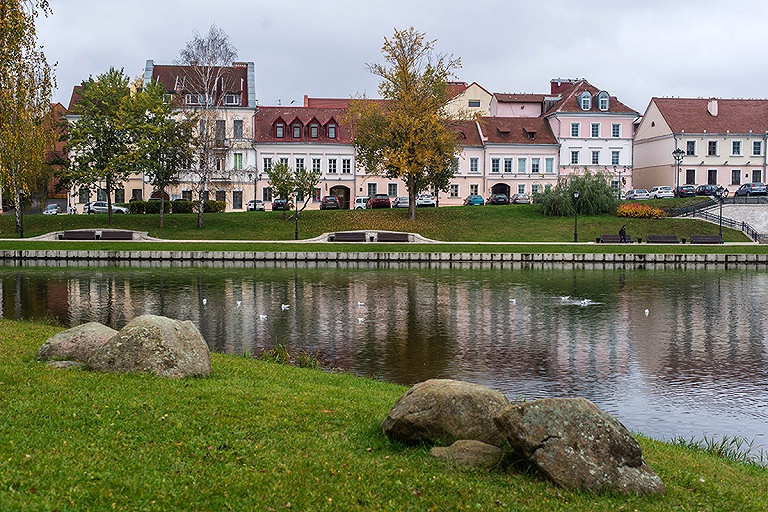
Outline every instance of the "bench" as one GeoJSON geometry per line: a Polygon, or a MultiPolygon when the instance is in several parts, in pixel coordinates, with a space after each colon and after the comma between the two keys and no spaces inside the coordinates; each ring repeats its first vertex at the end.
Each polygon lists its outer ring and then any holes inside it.
{"type": "Polygon", "coordinates": [[[366,232],[337,232],[330,236],[331,241],[340,242],[366,242],[366,232]]]}
{"type": "Polygon", "coordinates": [[[681,242],[680,241],[677,235],[659,234],[647,234],[646,237],[647,243],[672,243],[676,244],[681,242]]]}
{"type": "Polygon", "coordinates": [[[712,235],[690,234],[690,242],[693,244],[719,244],[723,243],[722,239],[720,235],[712,235]]]}
{"type": "Polygon", "coordinates": [[[133,240],[133,232],[125,230],[105,230],[100,233],[100,240],[133,240]]]}
{"type": "MultiPolygon", "coordinates": [[[[601,243],[621,243],[619,234],[601,234],[599,241],[601,243]]],[[[625,238],[627,243],[632,243],[631,235],[627,234],[625,238]]]]}
{"type": "Polygon", "coordinates": [[[96,232],[92,230],[70,230],[64,231],[57,236],[59,240],[96,240],[96,232]]]}
{"type": "Polygon", "coordinates": [[[409,234],[400,232],[377,232],[377,242],[409,242],[409,234]]]}

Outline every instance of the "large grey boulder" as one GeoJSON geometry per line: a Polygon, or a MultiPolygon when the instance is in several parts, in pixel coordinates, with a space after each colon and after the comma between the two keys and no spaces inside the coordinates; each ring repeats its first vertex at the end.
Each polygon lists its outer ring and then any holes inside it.
{"type": "Polygon", "coordinates": [[[143,315],[134,319],[105,343],[89,362],[90,369],[98,371],[121,373],[151,373],[164,377],[176,378],[193,376],[200,377],[209,375],[211,371],[210,352],[207,344],[196,326],[191,321],[181,321],[154,315],[143,315]]]}
{"type": "Polygon", "coordinates": [[[619,421],[584,398],[549,398],[506,407],[494,420],[516,452],[526,457],[553,481],[564,488],[625,493],[654,494],[663,494],[665,490],[664,484],[643,459],[640,445],[619,421]]]}
{"type": "Polygon", "coordinates": [[[429,442],[448,445],[458,440],[475,440],[499,447],[504,443],[504,437],[494,423],[493,418],[510,403],[504,395],[484,386],[446,379],[432,379],[427,381],[417,384],[400,397],[381,424],[382,433],[391,439],[407,443],[429,442]]]}
{"type": "Polygon", "coordinates": [[[431,448],[430,453],[432,456],[450,463],[457,465],[473,467],[481,469],[492,469],[498,466],[502,463],[504,457],[504,453],[502,449],[479,441],[471,440],[460,440],[447,447],[435,447],[431,448]]]}
{"type": "Polygon", "coordinates": [[[116,330],[96,322],[91,322],[76,326],[51,336],[39,349],[37,353],[37,361],[76,361],[82,363],[89,363],[92,358],[110,338],[117,334],[116,330]]]}

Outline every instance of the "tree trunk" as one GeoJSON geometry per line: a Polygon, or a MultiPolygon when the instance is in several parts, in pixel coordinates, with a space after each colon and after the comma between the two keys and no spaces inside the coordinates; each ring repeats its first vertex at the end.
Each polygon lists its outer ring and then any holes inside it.
{"type": "Polygon", "coordinates": [[[160,210],[160,228],[164,228],[164,208],[165,198],[164,200],[165,191],[164,187],[160,189],[160,195],[161,193],[160,200],[161,205],[160,210]]]}
{"type": "Polygon", "coordinates": [[[112,185],[112,181],[109,175],[107,175],[106,180],[106,191],[108,211],[108,223],[111,227],[112,223],[112,218],[113,214],[112,209],[112,200],[111,195],[112,185]]]}
{"type": "Polygon", "coordinates": [[[15,214],[16,222],[16,229],[18,233],[20,238],[24,238],[23,218],[22,211],[22,191],[20,187],[14,187],[16,191],[16,195],[15,202],[16,210],[15,214]]]}
{"type": "Polygon", "coordinates": [[[199,191],[198,213],[197,218],[197,228],[202,230],[203,226],[204,201],[202,191],[199,191]]]}

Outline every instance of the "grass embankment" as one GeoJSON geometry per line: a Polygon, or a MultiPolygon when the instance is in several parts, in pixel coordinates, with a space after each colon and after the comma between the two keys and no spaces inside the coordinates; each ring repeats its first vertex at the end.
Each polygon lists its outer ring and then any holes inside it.
{"type": "Polygon", "coordinates": [[[145,375],[115,375],[51,369],[33,359],[41,342],[61,328],[0,320],[0,500],[3,510],[284,510],[366,510],[673,511],[724,510],[761,511],[768,509],[768,471],[640,437],[645,457],[667,487],[666,497],[608,496],[565,491],[533,477],[499,469],[489,472],[450,467],[429,456],[427,447],[407,447],[390,442],[379,433],[378,425],[405,388],[372,380],[218,354],[212,354],[213,374],[207,379],[167,380],[145,375]]]}
{"type": "MultiPolygon", "coordinates": [[[[418,210],[416,220],[410,221],[406,210],[398,209],[322,211],[315,210],[302,212],[299,219],[299,235],[301,239],[312,238],[326,232],[358,230],[379,230],[413,232],[431,239],[449,242],[573,242],[574,217],[545,217],[536,212],[536,205],[510,205],[503,206],[426,208],[418,210]]],[[[214,214],[206,214],[203,230],[196,227],[197,217],[193,214],[169,214],[165,216],[165,228],[159,229],[159,215],[113,215],[113,228],[146,231],[152,236],[170,240],[214,240],[275,241],[294,239],[295,223],[291,220],[284,220],[282,212],[267,211],[214,214]]],[[[628,233],[636,239],[649,234],[676,234],[681,238],[689,238],[691,233],[702,234],[718,234],[718,225],[697,220],[677,218],[663,219],[628,219],[606,214],[595,216],[578,216],[578,236],[580,241],[593,241],[603,233],[617,234],[622,224],[626,224],[628,233]]],[[[55,216],[29,215],[24,218],[25,236],[30,237],[58,230],[108,227],[106,215],[61,215],[55,216]]],[[[0,216],[0,237],[16,237],[15,221],[12,215],[0,216]]],[[[724,229],[723,234],[726,242],[748,242],[748,238],[739,231],[724,229]]],[[[662,203],[679,200],[658,200],[662,203]]],[[[678,205],[683,203],[673,202],[668,205],[678,205]]]]}

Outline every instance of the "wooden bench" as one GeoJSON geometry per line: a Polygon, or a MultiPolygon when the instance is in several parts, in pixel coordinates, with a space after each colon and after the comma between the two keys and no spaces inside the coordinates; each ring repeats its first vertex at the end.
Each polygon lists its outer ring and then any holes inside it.
{"type": "Polygon", "coordinates": [[[57,236],[59,240],[96,240],[96,232],[92,230],[67,230],[69,231],[64,231],[57,236]]]}
{"type": "Polygon", "coordinates": [[[100,235],[99,240],[133,240],[133,232],[125,230],[103,230],[100,235]]]}
{"type": "Polygon", "coordinates": [[[331,235],[331,241],[340,242],[366,242],[366,232],[338,232],[331,235]]]}
{"type": "MultiPolygon", "coordinates": [[[[621,243],[619,234],[600,234],[600,243],[621,243]]],[[[627,234],[625,238],[627,243],[632,243],[631,235],[627,234]]]]}
{"type": "Polygon", "coordinates": [[[675,244],[680,243],[679,237],[677,235],[661,234],[647,234],[646,237],[647,243],[673,243],[675,244]]]}
{"type": "Polygon", "coordinates": [[[690,243],[695,244],[719,244],[723,243],[722,239],[720,235],[712,235],[690,234],[690,243]]]}
{"type": "Polygon", "coordinates": [[[377,232],[377,242],[409,242],[409,237],[408,233],[396,232],[377,232]]]}

